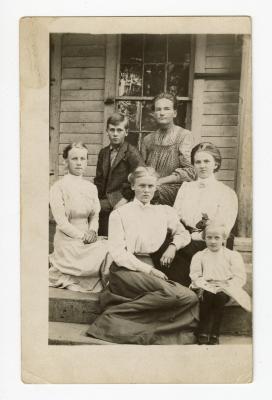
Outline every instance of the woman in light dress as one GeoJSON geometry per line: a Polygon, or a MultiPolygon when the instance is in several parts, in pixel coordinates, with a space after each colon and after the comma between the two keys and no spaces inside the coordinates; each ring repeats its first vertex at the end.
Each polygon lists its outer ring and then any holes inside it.
{"type": "Polygon", "coordinates": [[[158,270],[152,261],[153,257],[165,242],[167,234],[171,234],[171,239],[163,251],[159,262],[167,266],[174,258],[177,250],[187,245],[190,241],[190,235],[179,221],[175,209],[165,205],[150,205],[151,201],[156,189],[157,175],[152,167],[139,167],[128,177],[136,196],[133,201],[119,208],[111,213],[109,223],[109,250],[114,261],[110,268],[109,285],[100,295],[100,301],[103,312],[90,327],[87,334],[100,339],[118,343],[148,344],[191,343],[193,339],[192,331],[198,318],[198,303],[197,296],[189,289],[167,279],[164,273],[158,270]],[[183,334],[184,330],[192,332],[189,336],[183,334]]]}
{"type": "Polygon", "coordinates": [[[50,204],[53,215],[57,225],[54,240],[54,251],[49,257],[50,266],[49,273],[49,286],[83,292],[97,292],[101,291],[103,287],[102,283],[103,273],[111,263],[111,259],[108,253],[106,241],[102,240],[97,240],[98,222],[98,217],[100,208],[96,186],[83,178],[87,165],[88,149],[81,143],[73,143],[65,148],[63,155],[69,173],[52,185],[50,192],[50,204]]]}
{"type": "Polygon", "coordinates": [[[144,160],[148,166],[152,166],[160,176],[158,180],[156,194],[153,201],[159,204],[165,204],[173,206],[177,193],[183,182],[194,180],[195,178],[194,168],[191,164],[190,156],[193,145],[193,138],[191,132],[181,127],[174,124],[174,120],[177,115],[177,101],[174,95],[167,93],[162,93],[154,98],[154,113],[158,126],[158,130],[146,136],[143,141],[141,151],[144,160]]]}
{"type": "MultiPolygon", "coordinates": [[[[191,154],[191,161],[194,166],[197,177],[197,181],[188,182],[184,182],[178,192],[174,205],[180,220],[184,225],[190,234],[191,238],[190,244],[183,249],[179,251],[174,261],[167,270],[162,270],[167,274],[168,278],[178,282],[186,286],[190,285],[189,269],[192,257],[197,251],[202,250],[206,247],[205,242],[202,237],[202,231],[210,220],[214,220],[225,225],[227,231],[227,235],[229,235],[235,223],[238,211],[238,201],[236,193],[229,187],[216,179],[215,174],[220,168],[221,164],[221,154],[217,147],[208,142],[203,142],[194,147],[191,154]]],[[[229,241],[229,247],[231,247],[231,241],[229,241]]]]}

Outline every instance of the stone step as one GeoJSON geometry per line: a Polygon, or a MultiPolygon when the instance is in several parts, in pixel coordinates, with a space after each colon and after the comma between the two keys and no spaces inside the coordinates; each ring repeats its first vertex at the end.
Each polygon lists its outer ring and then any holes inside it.
{"type": "MultiPolygon", "coordinates": [[[[86,336],[86,332],[89,326],[88,324],[62,323],[64,322],[49,322],[49,337],[48,344],[51,345],[116,345],[116,344],[109,342],[93,338],[86,336]]],[[[251,345],[252,341],[252,338],[247,336],[225,335],[224,334],[220,336],[220,344],[225,345],[251,345]]],[[[192,344],[196,343],[194,341],[192,344]]]]}
{"type": "Polygon", "coordinates": [[[252,263],[252,238],[236,237],[235,236],[234,243],[234,250],[238,251],[242,256],[245,263],[252,263]]]}

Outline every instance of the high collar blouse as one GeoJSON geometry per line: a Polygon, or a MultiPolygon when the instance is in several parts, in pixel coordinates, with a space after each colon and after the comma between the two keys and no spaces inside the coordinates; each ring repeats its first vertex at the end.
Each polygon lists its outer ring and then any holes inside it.
{"type": "Polygon", "coordinates": [[[153,253],[158,250],[163,243],[169,231],[172,235],[173,239],[172,241],[178,250],[190,243],[190,235],[179,221],[175,210],[169,206],[163,205],[152,205],[150,204],[144,205],[135,198],[133,201],[119,208],[111,213],[109,221],[109,250],[116,264],[132,270],[145,272],[149,273],[152,267],[138,259],[134,254],[148,254],[153,253]]]}
{"type": "Polygon", "coordinates": [[[230,232],[235,222],[238,211],[238,202],[236,193],[229,187],[215,179],[213,174],[209,179],[200,179],[190,182],[184,182],[177,195],[174,205],[180,219],[186,226],[195,227],[196,225],[202,218],[203,213],[207,214],[210,220],[216,219],[219,222],[225,224],[228,232],[230,232]]]}

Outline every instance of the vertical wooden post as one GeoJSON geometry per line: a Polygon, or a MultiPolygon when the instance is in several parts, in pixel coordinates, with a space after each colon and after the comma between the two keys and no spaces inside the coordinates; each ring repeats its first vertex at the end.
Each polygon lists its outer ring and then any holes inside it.
{"type": "Polygon", "coordinates": [[[106,35],[106,53],[105,76],[105,82],[104,99],[105,103],[104,112],[104,125],[103,142],[103,146],[105,146],[109,143],[108,138],[106,134],[106,122],[108,118],[115,110],[116,83],[117,75],[118,50],[118,35],[106,35]]]}
{"type": "MultiPolygon", "coordinates": [[[[203,108],[203,98],[205,82],[204,79],[194,79],[193,90],[192,113],[192,134],[194,138],[196,144],[201,141],[201,131],[203,108]]],[[[195,68],[194,73],[201,73],[205,72],[206,56],[206,42],[207,40],[206,35],[196,35],[195,52],[195,68]]]]}
{"type": "Polygon", "coordinates": [[[244,35],[243,38],[242,61],[241,72],[240,91],[239,102],[239,123],[238,127],[239,131],[239,143],[238,166],[237,187],[237,191],[239,206],[237,229],[238,236],[245,237],[250,237],[252,233],[252,140],[251,103],[251,39],[249,35],[244,35]]]}
{"type": "Polygon", "coordinates": [[[58,179],[58,166],[59,162],[58,158],[59,148],[59,131],[60,123],[59,125],[60,111],[60,101],[61,79],[61,50],[62,34],[52,34],[50,38],[50,110],[49,108],[50,116],[49,120],[50,138],[50,185],[54,183],[54,181],[58,179]]]}

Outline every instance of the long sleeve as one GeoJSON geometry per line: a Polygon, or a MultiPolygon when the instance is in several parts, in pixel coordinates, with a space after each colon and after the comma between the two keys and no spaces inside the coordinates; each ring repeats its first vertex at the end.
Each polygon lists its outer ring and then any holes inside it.
{"type": "Polygon", "coordinates": [[[103,195],[102,190],[103,192],[103,183],[104,179],[103,172],[103,154],[102,149],[99,153],[98,158],[96,170],[96,175],[94,179],[94,183],[96,186],[98,190],[98,195],[100,199],[103,195]]]}
{"type": "Polygon", "coordinates": [[[219,206],[216,214],[214,218],[219,222],[221,222],[225,224],[228,232],[229,234],[235,223],[237,217],[238,211],[238,201],[236,193],[231,189],[226,186],[226,187],[223,188],[226,189],[221,197],[220,205],[219,206]]]}
{"type": "Polygon", "coordinates": [[[201,252],[197,252],[193,257],[191,261],[190,268],[190,275],[189,275],[192,281],[192,284],[196,287],[202,287],[205,282],[206,282],[203,276],[203,273],[201,261],[201,252]]]}
{"type": "Polygon", "coordinates": [[[93,230],[96,232],[98,232],[99,220],[100,204],[98,197],[98,192],[96,186],[93,186],[94,196],[94,208],[90,218],[89,226],[89,230],[93,230]]]}
{"type": "Polygon", "coordinates": [[[173,207],[176,210],[179,220],[182,220],[182,209],[183,201],[187,187],[185,182],[180,188],[177,194],[173,207]]]}
{"type": "Polygon", "coordinates": [[[231,254],[231,270],[233,274],[233,279],[232,277],[231,281],[234,285],[239,286],[241,287],[245,285],[246,281],[246,273],[243,259],[240,253],[236,252],[237,251],[232,251],[231,254]]]}
{"type": "Polygon", "coordinates": [[[179,157],[180,167],[175,169],[176,170],[172,173],[177,176],[179,180],[179,182],[190,181],[195,180],[196,176],[194,167],[191,164],[191,159],[190,157],[194,142],[192,134],[189,131],[184,137],[184,138],[179,147],[179,157]]]}
{"type": "Polygon", "coordinates": [[[178,250],[186,246],[190,243],[191,239],[189,232],[188,232],[180,221],[179,222],[178,216],[176,212],[172,207],[166,206],[165,207],[168,217],[168,229],[172,232],[173,238],[172,242],[174,243],[177,249],[178,250]]]}
{"type": "Polygon", "coordinates": [[[50,190],[50,204],[53,215],[58,227],[58,229],[71,238],[80,239],[83,237],[83,232],[78,229],[70,223],[65,212],[65,206],[63,197],[61,189],[58,183],[55,183],[50,190]]]}
{"type": "Polygon", "coordinates": [[[110,214],[109,223],[109,251],[115,263],[119,266],[121,266],[134,271],[139,271],[147,273],[151,271],[152,267],[149,265],[142,262],[135,257],[132,253],[127,250],[127,246],[126,242],[124,229],[122,223],[121,217],[117,209],[110,214]]]}

